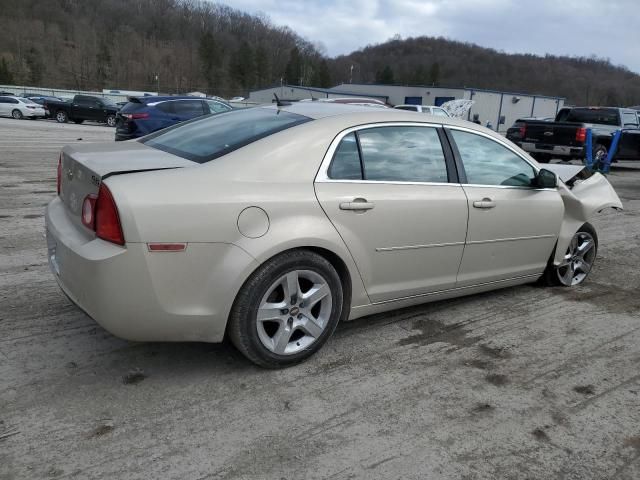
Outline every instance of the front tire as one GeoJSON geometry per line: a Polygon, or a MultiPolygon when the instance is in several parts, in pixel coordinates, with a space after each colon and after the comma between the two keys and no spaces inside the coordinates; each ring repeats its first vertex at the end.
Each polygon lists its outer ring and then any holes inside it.
{"type": "Polygon", "coordinates": [[[12,117],[17,120],[21,120],[23,119],[23,115],[21,111],[17,109],[14,109],[12,112],[12,117]]]}
{"type": "Polygon", "coordinates": [[[243,285],[234,303],[230,316],[227,332],[230,339],[237,349],[251,361],[264,368],[283,368],[299,363],[317,352],[332,334],[341,316],[343,305],[343,287],[339,276],[333,266],[323,257],[308,250],[294,250],[277,256],[261,265],[243,285]]]}
{"type": "Polygon", "coordinates": [[[560,264],[557,266],[550,261],[543,275],[544,282],[548,285],[553,286],[561,286],[570,287],[582,284],[588,276],[592,268],[596,258],[598,245],[598,238],[595,229],[589,224],[584,224],[574,235],[560,264]]]}
{"type": "Polygon", "coordinates": [[[56,112],[55,118],[58,123],[67,123],[68,119],[67,113],[63,111],[60,111],[56,112]]]}
{"type": "Polygon", "coordinates": [[[602,144],[596,144],[593,151],[593,170],[599,170],[603,168],[605,159],[607,158],[608,150],[606,146],[602,144]]]}

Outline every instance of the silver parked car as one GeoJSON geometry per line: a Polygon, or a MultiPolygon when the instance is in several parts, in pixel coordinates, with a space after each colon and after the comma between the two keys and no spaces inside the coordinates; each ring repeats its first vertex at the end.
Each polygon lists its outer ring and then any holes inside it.
{"type": "Polygon", "coordinates": [[[393,110],[317,102],[305,102],[288,106],[270,106],[234,111],[191,121],[130,142],[66,146],[61,153],[58,169],[59,195],[47,206],[46,223],[50,265],[58,282],[68,297],[112,334],[138,341],[222,341],[226,334],[245,356],[264,367],[282,367],[302,361],[320,348],[331,335],[338,322],[416,304],[532,282],[542,278],[548,283],[570,286],[583,282],[591,270],[597,251],[597,235],[589,221],[595,213],[607,207],[623,207],[605,176],[578,174],[582,167],[562,166],[558,174],[543,168],[505,138],[469,122],[393,110]]]}

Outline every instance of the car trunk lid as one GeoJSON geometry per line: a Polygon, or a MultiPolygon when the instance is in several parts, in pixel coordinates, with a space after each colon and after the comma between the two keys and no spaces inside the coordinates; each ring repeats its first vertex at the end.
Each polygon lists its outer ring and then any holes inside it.
{"type": "Polygon", "coordinates": [[[89,195],[97,195],[101,182],[110,176],[114,175],[134,173],[157,170],[198,166],[197,163],[146,146],[137,142],[70,145],[64,147],[61,154],[60,189],[60,198],[75,221],[82,226],[81,217],[83,200],[89,195]]]}

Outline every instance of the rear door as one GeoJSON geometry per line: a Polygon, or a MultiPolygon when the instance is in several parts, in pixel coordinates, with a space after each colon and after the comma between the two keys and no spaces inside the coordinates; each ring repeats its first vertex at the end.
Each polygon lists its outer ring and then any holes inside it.
{"type": "Polygon", "coordinates": [[[5,116],[10,115],[10,106],[9,99],[6,97],[0,97],[0,115],[5,116]]]}
{"type": "Polygon", "coordinates": [[[462,256],[467,225],[468,207],[463,189],[455,180],[455,172],[449,151],[443,149],[439,129],[435,126],[402,123],[379,126],[366,126],[345,131],[334,141],[327,154],[315,183],[316,195],[322,207],[342,237],[356,262],[372,302],[381,302],[455,287],[457,270],[462,256]]]}
{"type": "Polygon", "coordinates": [[[461,287],[542,273],[556,243],[564,213],[564,206],[557,189],[538,189],[531,184],[538,170],[509,146],[487,135],[457,127],[450,127],[449,132],[459,165],[464,190],[468,198],[469,220],[466,243],[458,277],[457,286],[461,287]]]}

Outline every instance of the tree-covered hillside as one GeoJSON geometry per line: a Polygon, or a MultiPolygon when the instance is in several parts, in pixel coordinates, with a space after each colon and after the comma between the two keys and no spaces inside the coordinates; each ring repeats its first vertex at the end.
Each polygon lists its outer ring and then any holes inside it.
{"type": "Polygon", "coordinates": [[[0,83],[91,90],[106,88],[155,91],[158,84],[162,92],[181,93],[197,90],[226,97],[247,94],[250,89],[284,83],[324,87],[339,83],[388,83],[461,86],[533,93],[567,97],[570,104],[640,105],[640,76],[603,59],[524,55],[511,55],[471,44],[431,37],[397,38],[332,59],[322,55],[309,40],[302,38],[286,26],[276,26],[266,17],[252,15],[206,0],[0,0],[0,83]]]}

